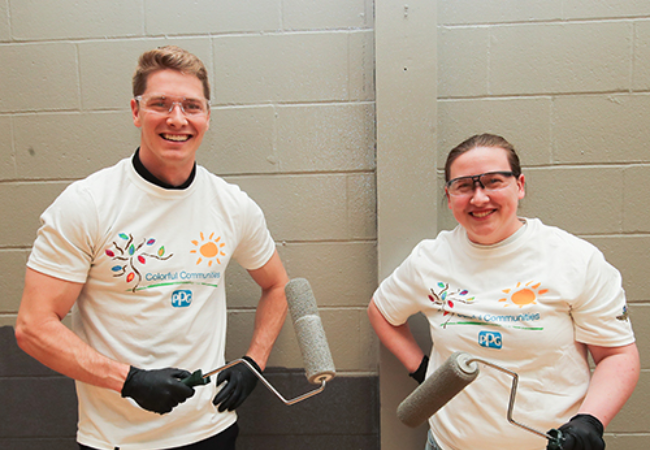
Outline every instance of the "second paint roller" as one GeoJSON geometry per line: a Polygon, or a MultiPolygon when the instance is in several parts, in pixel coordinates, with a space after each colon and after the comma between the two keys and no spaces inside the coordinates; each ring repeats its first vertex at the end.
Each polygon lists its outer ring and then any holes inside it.
{"type": "Polygon", "coordinates": [[[541,432],[523,424],[517,422],[512,418],[519,374],[464,352],[455,352],[439,367],[398,406],[397,413],[398,418],[406,425],[414,428],[421,424],[434,414],[473,381],[478,377],[479,371],[479,362],[509,375],[513,378],[507,415],[507,419],[510,423],[549,440],[548,449],[562,450],[563,436],[559,430],[554,429],[546,433],[541,432]]]}

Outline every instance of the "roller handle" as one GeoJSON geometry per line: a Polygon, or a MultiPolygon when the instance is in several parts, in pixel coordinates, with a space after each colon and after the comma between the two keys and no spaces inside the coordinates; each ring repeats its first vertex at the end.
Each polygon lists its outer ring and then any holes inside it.
{"type": "Polygon", "coordinates": [[[190,376],[180,380],[183,383],[189,387],[202,386],[210,383],[210,377],[203,377],[202,370],[200,369],[192,373],[190,376]]]}
{"type": "Polygon", "coordinates": [[[547,450],[563,450],[563,445],[566,439],[561,431],[557,429],[552,429],[547,433],[547,437],[549,441],[547,448],[547,450]]]}

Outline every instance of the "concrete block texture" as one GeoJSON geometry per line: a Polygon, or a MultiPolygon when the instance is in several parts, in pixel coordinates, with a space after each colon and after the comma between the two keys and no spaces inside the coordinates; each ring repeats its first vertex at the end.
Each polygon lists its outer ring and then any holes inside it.
{"type": "Polygon", "coordinates": [[[603,166],[595,168],[567,167],[543,168],[527,168],[526,173],[526,196],[520,203],[522,216],[539,217],[545,224],[557,226],[575,235],[594,234],[619,233],[623,231],[623,169],[614,167],[603,166]]]}
{"type": "Polygon", "coordinates": [[[484,0],[477,2],[470,0],[438,0],[438,15],[439,23],[444,24],[504,23],[521,22],[535,22],[565,20],[603,19],[641,17],[650,16],[650,6],[645,0],[612,0],[604,1],[582,0],[535,0],[523,2],[519,0],[484,0]]]}
{"type": "Polygon", "coordinates": [[[9,12],[8,14],[9,9],[7,1],[0,3],[0,42],[7,41],[11,40],[11,32],[9,20],[9,12]]]}
{"type": "Polygon", "coordinates": [[[259,204],[265,213],[266,219],[274,238],[279,241],[336,240],[375,239],[376,235],[375,216],[374,175],[361,173],[355,174],[302,175],[284,175],[272,177],[228,177],[228,181],[237,184],[259,204]],[[364,205],[364,209],[359,210],[358,205],[364,205]]]}
{"type": "Polygon", "coordinates": [[[362,30],[360,31],[351,33],[348,38],[348,44],[349,78],[348,82],[349,88],[349,98],[358,101],[370,101],[375,99],[375,70],[374,63],[375,59],[374,34],[371,30],[362,30]]]}
{"type": "Polygon", "coordinates": [[[78,446],[76,442],[76,438],[74,436],[66,438],[24,438],[8,439],[0,438],[0,448],[15,450],[78,450],[78,446]]]}
{"type": "MultiPolygon", "coordinates": [[[[0,327],[0,392],[0,402],[3,406],[3,410],[11,412],[3,415],[0,421],[0,443],[4,439],[57,439],[74,437],[76,430],[77,407],[73,381],[54,372],[37,362],[18,348],[14,335],[13,327],[0,327]]],[[[9,449],[13,447],[1,447],[9,449]]]]}
{"type": "Polygon", "coordinates": [[[489,92],[493,95],[547,94],[620,91],[629,89],[632,42],[632,24],[625,21],[611,21],[613,22],[555,23],[517,25],[490,28],[489,92]]]}
{"type": "Polygon", "coordinates": [[[307,30],[353,28],[367,28],[373,25],[373,1],[369,0],[318,0],[310,2],[305,2],[301,0],[281,0],[282,6],[282,25],[284,30],[307,30]]]}
{"type": "Polygon", "coordinates": [[[650,401],[650,371],[642,371],[639,381],[632,396],[625,405],[619,414],[612,420],[607,428],[607,433],[647,433],[648,428],[647,413],[647,407],[650,401]]]}
{"type": "MultiPolygon", "coordinates": [[[[374,243],[343,243],[311,243],[287,244],[279,247],[279,252],[290,278],[306,278],[310,282],[337,370],[357,372],[372,372],[376,367],[377,340],[367,318],[366,308],[376,286],[376,249],[374,243]]],[[[247,350],[253,330],[254,310],[260,295],[260,290],[240,266],[233,264],[228,269],[226,277],[229,312],[229,324],[227,346],[227,358],[232,359],[239,357],[247,350]]],[[[295,368],[302,367],[302,360],[290,316],[288,316],[271,356],[269,365],[295,368]]]]}
{"type": "Polygon", "coordinates": [[[646,20],[634,21],[634,55],[632,73],[632,89],[636,91],[644,91],[650,89],[650,21],[646,20]]]}
{"type": "Polygon", "coordinates": [[[116,109],[130,110],[130,100],[133,96],[132,91],[132,76],[136,68],[139,55],[148,50],[165,45],[177,45],[197,55],[203,61],[211,75],[211,53],[210,39],[206,37],[193,38],[128,39],[122,40],[85,41],[78,44],[79,60],[79,71],[81,79],[81,92],[83,108],[87,110],[116,109]]]}
{"type": "Polygon", "coordinates": [[[539,21],[552,21],[562,18],[563,0],[531,0],[524,2],[520,0],[483,0],[479,2],[472,0],[438,0],[438,23],[446,25],[455,24],[496,23],[539,21]]]}
{"type": "Polygon", "coordinates": [[[646,126],[650,118],[650,96],[645,94],[634,95],[626,94],[611,94],[607,95],[594,95],[560,96],[553,99],[552,118],[553,162],[559,164],[623,163],[650,162],[650,154],[647,150],[647,143],[650,139],[650,132],[646,126]]]}
{"type": "Polygon", "coordinates": [[[212,109],[211,125],[198,156],[200,163],[213,172],[222,175],[231,175],[297,172],[314,172],[371,171],[375,168],[374,147],[374,105],[369,103],[346,103],[344,104],[280,106],[222,107],[212,109]]]}
{"type": "Polygon", "coordinates": [[[650,307],[649,303],[639,304],[634,303],[629,305],[629,314],[635,334],[637,346],[639,350],[641,365],[641,370],[648,371],[650,368],[650,307]]]}
{"type": "MultiPolygon", "coordinates": [[[[239,410],[240,437],[236,447],[243,450],[264,448],[274,450],[308,449],[322,450],[335,448],[340,449],[375,450],[379,448],[378,406],[378,377],[337,377],[328,384],[324,391],[315,396],[291,406],[286,406],[267,389],[259,385],[239,410]]],[[[266,373],[267,380],[280,392],[290,392],[294,397],[312,390],[315,386],[307,384],[302,374],[280,370],[266,373]]]]}
{"type": "Polygon", "coordinates": [[[607,450],[646,450],[648,446],[648,437],[644,434],[629,434],[611,433],[606,432],[604,436],[607,450]]]}
{"type": "Polygon", "coordinates": [[[93,38],[143,35],[143,17],[142,6],[143,0],[117,0],[110,2],[106,2],[91,0],[62,0],[55,2],[50,2],[39,0],[22,0],[18,2],[10,2],[10,9],[13,38],[23,40],[64,39],[93,38]],[[51,20],[56,16],[56,21],[51,20]]]}
{"type": "Polygon", "coordinates": [[[489,62],[488,58],[489,40],[489,29],[484,27],[450,28],[439,26],[438,31],[438,78],[437,85],[439,98],[484,96],[488,94],[489,86],[489,62]]]}
{"type": "Polygon", "coordinates": [[[228,36],[213,37],[214,58],[215,104],[242,104],[338,101],[355,100],[350,93],[360,93],[360,86],[351,86],[351,80],[359,81],[359,77],[350,75],[361,70],[365,73],[367,64],[372,64],[371,53],[362,54],[358,51],[350,52],[350,36],[356,32],[338,32],[334,33],[310,33],[228,36]],[[350,56],[358,57],[352,61],[350,56]]]}
{"type": "Polygon", "coordinates": [[[623,223],[625,232],[640,232],[645,233],[650,232],[650,213],[648,209],[648,194],[650,187],[650,165],[645,164],[626,167],[623,173],[624,193],[625,201],[623,207],[623,223]]]}
{"type": "MultiPolygon", "coordinates": [[[[319,313],[330,351],[337,372],[349,374],[354,373],[372,373],[376,368],[376,352],[378,348],[378,343],[367,317],[366,308],[348,308],[324,309],[319,307],[319,313]]],[[[246,353],[249,346],[254,326],[254,319],[255,311],[250,310],[229,311],[226,359],[231,360],[239,358],[246,353]]],[[[290,315],[288,315],[283,328],[274,346],[267,365],[273,367],[304,368],[304,364],[290,315]]]]}
{"type": "Polygon", "coordinates": [[[518,153],[522,165],[527,166],[546,165],[551,163],[551,113],[553,101],[550,97],[531,97],[527,98],[501,98],[442,100],[438,101],[438,167],[443,170],[449,152],[466,139],[476,134],[489,133],[500,135],[513,144],[518,153]]]}
{"type": "Polygon", "coordinates": [[[345,104],[281,106],[277,108],[278,150],[278,163],[282,172],[322,171],[338,171],[373,170],[375,166],[375,138],[374,105],[370,103],[347,103],[345,104]]]}
{"type": "MultiPolygon", "coordinates": [[[[310,284],[319,307],[335,308],[340,307],[366,307],[376,287],[376,245],[374,241],[366,242],[316,242],[284,243],[278,246],[278,252],[290,278],[306,278],[310,284]]],[[[234,261],[228,268],[225,275],[229,308],[239,309],[244,308],[255,308],[260,297],[260,290],[245,270],[234,261]]]]}
{"type": "Polygon", "coordinates": [[[36,43],[34,44],[23,44],[5,45],[0,47],[0,77],[3,81],[0,85],[0,113],[30,111],[78,109],[80,105],[79,90],[79,77],[77,67],[77,57],[75,45],[68,43],[36,43]]]}
{"type": "Polygon", "coordinates": [[[17,317],[17,313],[8,314],[2,313],[0,313],[0,327],[14,327],[16,322],[17,317]]]}
{"type": "Polygon", "coordinates": [[[55,437],[59,438],[74,436],[76,431],[76,422],[68,419],[76,416],[77,407],[73,380],[62,376],[57,377],[48,377],[35,380],[26,377],[8,378],[0,379],[0,398],[2,404],[10,407],[11,414],[3,415],[3,419],[0,423],[0,436],[8,438],[39,438],[55,437]]]}
{"type": "MultiPolygon", "coordinates": [[[[336,377],[326,387],[324,391],[311,398],[291,406],[286,406],[266,388],[258,386],[241,408],[241,435],[279,436],[284,435],[292,436],[325,434],[334,435],[366,435],[378,433],[377,420],[378,405],[376,399],[378,381],[376,377],[336,377]]],[[[278,392],[285,392],[297,396],[315,388],[307,383],[302,374],[293,371],[275,370],[267,374],[270,383],[277,386],[278,392]]],[[[284,448],[306,449],[311,446],[288,445],[284,448]]],[[[346,449],[351,447],[333,447],[346,449]]]]}
{"type": "Polygon", "coordinates": [[[280,18],[280,6],[281,0],[243,0],[235,2],[227,0],[198,0],[190,2],[182,0],[159,0],[154,2],[146,1],[144,5],[146,32],[148,35],[203,34],[214,34],[238,32],[251,32],[258,33],[279,30],[281,22],[280,18]]]}
{"type": "Polygon", "coordinates": [[[646,17],[650,15],[650,4],[643,0],[610,0],[604,1],[582,0],[565,0],[563,3],[563,17],[566,19],[600,19],[617,18],[646,17]]]}
{"type": "Polygon", "coordinates": [[[134,126],[130,110],[117,112],[106,112],[20,115],[13,118],[14,130],[17,174],[20,179],[48,179],[52,180],[82,178],[105,167],[113,165],[123,158],[133,154],[139,141],[139,130],[134,126]]]}
{"type": "Polygon", "coordinates": [[[42,377],[59,377],[57,373],[43,365],[22,351],[16,343],[14,326],[0,326],[0,342],[2,342],[2,346],[0,346],[0,361],[3,361],[0,365],[0,380],[24,376],[33,378],[42,377]]]}
{"type": "MultiPolygon", "coordinates": [[[[621,272],[623,279],[623,284],[628,302],[645,302],[649,301],[650,283],[647,266],[648,262],[647,255],[650,248],[650,235],[640,235],[606,236],[591,236],[586,239],[597,246],[604,254],[607,260],[621,272]]],[[[633,325],[639,322],[643,319],[633,319],[633,325]]]]}
{"type": "Polygon", "coordinates": [[[0,304],[0,313],[17,313],[20,303],[26,264],[29,252],[25,250],[15,249],[0,249],[0,273],[4,274],[0,280],[0,290],[3,294],[3,300],[0,304]]]}
{"type": "Polygon", "coordinates": [[[0,247],[21,247],[31,248],[36,236],[40,223],[39,218],[42,213],[66,187],[70,183],[65,181],[45,183],[41,182],[29,183],[0,183],[0,211],[4,211],[0,216],[0,227],[3,231],[0,247]]]}
{"type": "Polygon", "coordinates": [[[0,180],[6,180],[16,178],[16,173],[14,149],[14,141],[12,133],[12,118],[9,116],[0,116],[0,134],[6,137],[0,145],[0,180]]]}

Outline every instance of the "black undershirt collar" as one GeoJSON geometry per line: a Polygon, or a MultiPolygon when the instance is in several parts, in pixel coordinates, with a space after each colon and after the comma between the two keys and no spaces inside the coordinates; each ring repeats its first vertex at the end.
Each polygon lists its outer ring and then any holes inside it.
{"type": "Polygon", "coordinates": [[[174,186],[160,180],[156,177],[144,166],[139,157],[139,152],[140,148],[138,147],[132,159],[132,161],[134,168],[139,175],[147,181],[155,185],[165,189],[176,190],[183,190],[189,187],[192,183],[196,174],[196,164],[194,164],[192,171],[188,179],[182,184],[178,186],[174,186]]]}

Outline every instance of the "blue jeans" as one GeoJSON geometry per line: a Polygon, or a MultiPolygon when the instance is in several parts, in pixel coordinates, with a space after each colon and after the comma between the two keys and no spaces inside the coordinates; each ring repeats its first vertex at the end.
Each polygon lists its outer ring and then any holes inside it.
{"type": "Polygon", "coordinates": [[[437,443],[433,437],[431,430],[429,430],[427,436],[427,442],[425,448],[425,450],[441,450],[437,443]]]}

